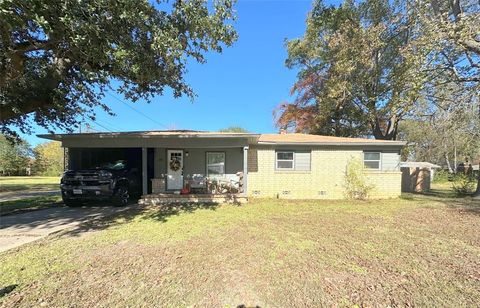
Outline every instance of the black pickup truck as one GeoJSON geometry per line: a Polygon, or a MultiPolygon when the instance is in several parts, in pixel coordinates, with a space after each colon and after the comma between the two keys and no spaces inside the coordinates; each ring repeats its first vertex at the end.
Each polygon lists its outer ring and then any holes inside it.
{"type": "Polygon", "coordinates": [[[64,173],[61,182],[61,189],[63,202],[68,206],[78,206],[87,201],[111,201],[114,205],[119,206],[126,205],[129,201],[130,196],[140,194],[141,190],[141,175],[138,168],[130,167],[126,161],[122,160],[111,163],[104,164],[100,166],[81,170],[69,170],[64,173]]]}

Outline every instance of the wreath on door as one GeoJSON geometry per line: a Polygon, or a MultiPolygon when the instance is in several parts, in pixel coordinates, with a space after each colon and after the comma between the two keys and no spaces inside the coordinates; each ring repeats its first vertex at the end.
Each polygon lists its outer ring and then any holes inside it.
{"type": "Polygon", "coordinates": [[[170,169],[173,171],[178,171],[180,169],[181,165],[180,161],[177,159],[172,159],[170,162],[170,169]]]}

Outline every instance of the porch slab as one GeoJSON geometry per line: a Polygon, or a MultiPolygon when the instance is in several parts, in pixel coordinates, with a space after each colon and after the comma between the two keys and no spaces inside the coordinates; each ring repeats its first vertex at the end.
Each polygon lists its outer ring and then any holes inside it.
{"type": "Polygon", "coordinates": [[[143,195],[139,201],[139,205],[160,205],[164,204],[185,203],[228,203],[239,204],[246,203],[248,200],[246,196],[239,194],[189,194],[185,195],[169,194],[150,194],[146,195],[143,195]]]}

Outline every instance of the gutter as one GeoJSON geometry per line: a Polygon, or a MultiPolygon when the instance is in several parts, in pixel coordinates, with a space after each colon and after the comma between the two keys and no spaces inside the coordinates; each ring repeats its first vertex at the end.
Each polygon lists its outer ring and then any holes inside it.
{"type": "Polygon", "coordinates": [[[224,138],[253,138],[258,139],[260,136],[260,134],[201,134],[197,135],[179,134],[162,135],[134,134],[110,133],[78,133],[74,134],[40,134],[35,136],[40,138],[52,140],[61,141],[67,138],[73,138],[71,139],[81,138],[93,138],[97,139],[110,138],[143,138],[147,139],[154,138],[160,138],[164,139],[173,138],[187,139],[192,138],[215,138],[219,139],[224,138]]]}
{"type": "Polygon", "coordinates": [[[271,142],[258,142],[259,145],[275,145],[298,146],[336,146],[404,146],[408,143],[404,141],[398,141],[384,142],[378,141],[380,142],[314,142],[316,143],[308,142],[303,143],[299,142],[287,142],[283,143],[271,142]]]}

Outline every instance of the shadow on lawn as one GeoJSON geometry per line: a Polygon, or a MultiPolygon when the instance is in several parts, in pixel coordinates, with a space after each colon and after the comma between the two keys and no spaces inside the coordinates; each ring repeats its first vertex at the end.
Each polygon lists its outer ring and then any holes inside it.
{"type": "Polygon", "coordinates": [[[162,223],[168,221],[168,218],[172,216],[177,216],[183,213],[192,213],[198,210],[203,209],[215,210],[221,205],[214,203],[190,203],[186,204],[172,204],[153,206],[139,206],[134,204],[124,210],[108,216],[91,220],[81,224],[72,230],[62,232],[61,236],[79,236],[87,232],[97,231],[124,224],[130,222],[138,217],[143,220],[156,220],[162,223]]]}
{"type": "Polygon", "coordinates": [[[0,289],[0,298],[1,298],[7,295],[17,288],[18,286],[18,284],[14,284],[1,288],[0,289]]]}
{"type": "Polygon", "coordinates": [[[457,210],[461,212],[465,212],[480,215],[480,199],[469,196],[458,196],[451,190],[433,189],[429,191],[421,193],[409,193],[401,195],[403,199],[421,202],[430,202],[432,201],[441,203],[445,205],[450,208],[457,210]]]}
{"type": "Polygon", "coordinates": [[[4,216],[9,215],[22,213],[36,210],[40,209],[58,207],[62,206],[61,201],[57,200],[60,197],[56,195],[52,195],[48,196],[43,196],[23,199],[8,201],[4,201],[0,202],[0,216],[4,216]]]}

